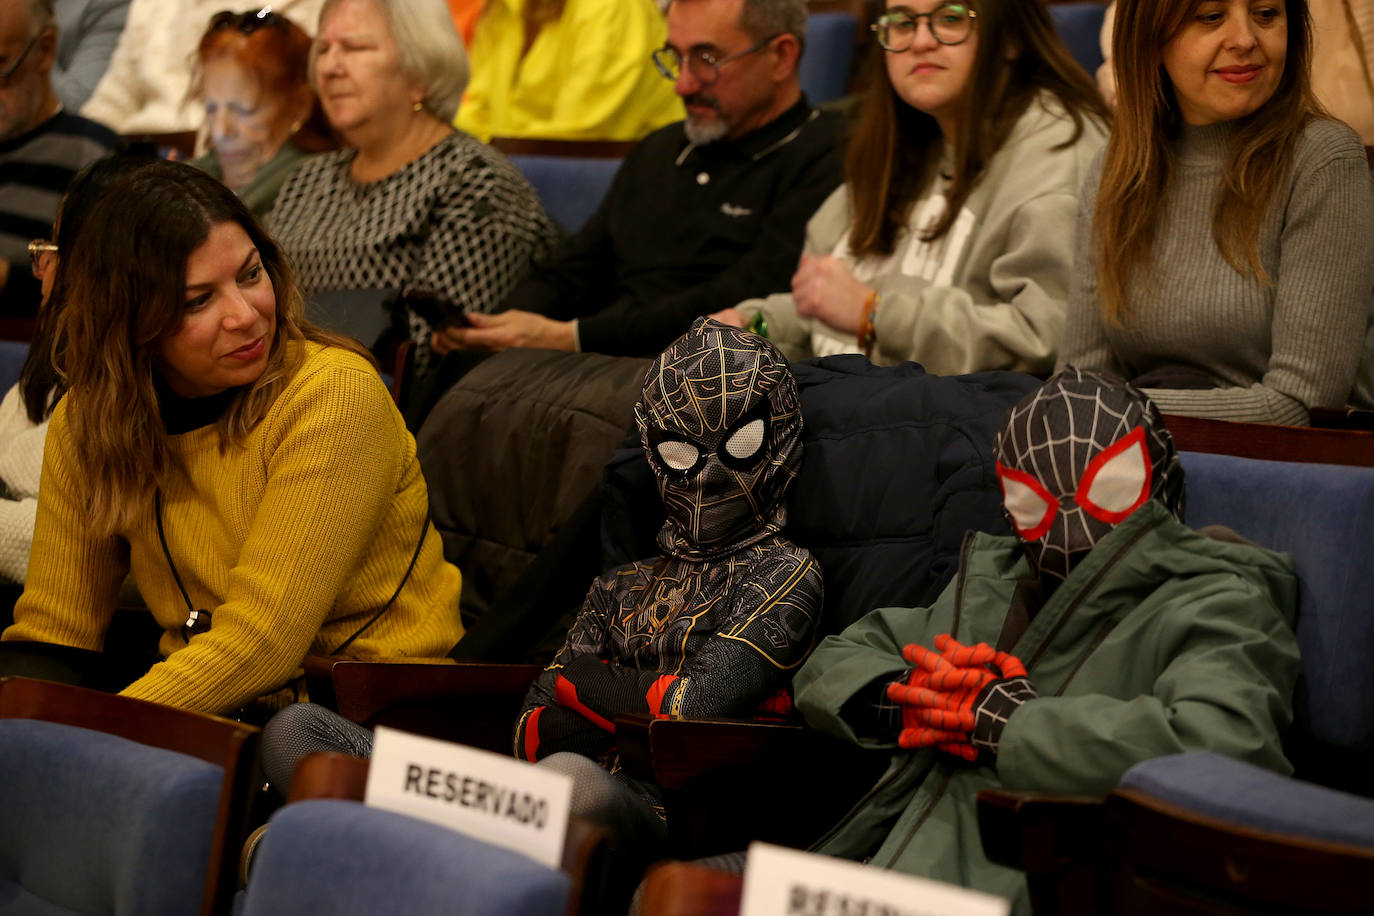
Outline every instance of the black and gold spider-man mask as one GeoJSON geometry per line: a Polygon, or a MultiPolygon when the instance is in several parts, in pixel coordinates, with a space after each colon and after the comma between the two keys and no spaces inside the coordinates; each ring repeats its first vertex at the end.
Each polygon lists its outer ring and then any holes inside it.
{"type": "Polygon", "coordinates": [[[801,417],[796,383],[782,354],[766,339],[709,319],[698,319],[688,333],[670,345],[650,367],[635,412],[641,438],[667,511],[667,521],[658,538],[663,553],[691,559],[716,558],[780,530],[785,520],[783,496],[801,461],[801,417]]]}
{"type": "Polygon", "coordinates": [[[1182,521],[1185,501],[1183,472],[1170,436],[1155,405],[1136,388],[1108,376],[1068,367],[1015,406],[995,441],[994,448],[1005,511],[1039,577],[1063,580],[1100,539],[1148,500],[1157,499],[1182,521]]]}

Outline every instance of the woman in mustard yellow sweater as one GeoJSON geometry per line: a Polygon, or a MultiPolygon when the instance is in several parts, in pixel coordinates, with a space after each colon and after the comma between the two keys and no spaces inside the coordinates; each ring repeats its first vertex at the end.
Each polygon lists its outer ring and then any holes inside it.
{"type": "Polygon", "coordinates": [[[458,570],[443,560],[439,538],[427,523],[427,494],[412,440],[371,362],[355,344],[310,326],[286,260],[231,191],[190,166],[157,161],[118,182],[103,197],[64,263],[71,267],[54,357],[70,388],[53,413],[46,445],[33,547],[25,590],[3,639],[100,651],[122,579],[130,572],[162,632],[161,661],[124,689],[126,695],[199,711],[225,713],[292,684],[305,654],[440,657],[461,637],[458,570]]]}

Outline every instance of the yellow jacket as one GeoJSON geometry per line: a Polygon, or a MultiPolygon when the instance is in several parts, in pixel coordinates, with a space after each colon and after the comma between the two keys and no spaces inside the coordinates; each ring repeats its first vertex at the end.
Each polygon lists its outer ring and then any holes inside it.
{"type": "MultiPolygon", "coordinates": [[[[130,696],[203,712],[223,713],[289,682],[305,655],[331,653],[383,606],[401,581],[421,534],[429,503],[412,439],[376,371],[359,355],[308,343],[304,362],[242,448],[230,446],[222,454],[215,424],[170,437],[172,448],[186,469],[163,486],[163,521],[169,551],[194,606],[212,611],[212,627],[186,644],[179,633],[188,611],[159,542],[151,492],[138,522],[108,538],[91,535],[75,482],[82,472],[83,451],[71,436],[64,399],[54,412],[47,437],[34,539],[26,586],[4,640],[40,641],[100,651],[121,583],[130,569],[151,612],[165,631],[159,647],[166,658],[123,692],[130,696]]],[[[412,573],[394,604],[346,650],[348,655],[433,657],[445,654],[464,633],[458,611],[460,573],[442,557],[439,535],[430,527],[412,573]]]]}
{"type": "Polygon", "coordinates": [[[472,76],[454,125],[486,142],[494,136],[589,140],[637,140],[653,130],[683,118],[685,112],[670,83],[655,70],[649,55],[666,41],[666,23],[653,0],[568,0],[560,20],[544,25],[522,60],[524,0],[490,0],[479,19],[470,52],[472,76]]]}

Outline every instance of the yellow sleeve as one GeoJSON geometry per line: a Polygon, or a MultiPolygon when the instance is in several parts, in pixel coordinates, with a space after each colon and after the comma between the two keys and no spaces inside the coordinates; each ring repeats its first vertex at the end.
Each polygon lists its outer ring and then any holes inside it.
{"type": "MultiPolygon", "coordinates": [[[[354,576],[393,498],[403,469],[405,431],[379,377],[359,360],[357,366],[307,367],[280,397],[263,422],[262,456],[268,482],[230,576],[224,602],[214,609],[212,626],[124,690],[124,695],[200,711],[222,713],[285,685],[292,677],[332,609],[345,582],[354,576]]],[[[259,460],[252,452],[238,460],[259,460]]]]}
{"type": "Polygon", "coordinates": [[[651,0],[616,0],[612,5],[578,3],[577,15],[564,17],[558,80],[550,89],[556,93],[552,117],[526,135],[556,138],[636,140],[651,131],[682,118],[685,114],[671,82],[657,73],[649,55],[666,41],[666,22],[651,0]]]}
{"type": "Polygon", "coordinates": [[[4,631],[3,640],[46,642],[100,652],[105,633],[116,605],[119,588],[128,571],[128,544],[118,536],[98,537],[90,533],[87,513],[76,481],[80,479],[80,464],[66,419],[66,402],[61,402],[55,410],[46,437],[36,520],[24,592],[14,608],[15,623],[4,631]]]}

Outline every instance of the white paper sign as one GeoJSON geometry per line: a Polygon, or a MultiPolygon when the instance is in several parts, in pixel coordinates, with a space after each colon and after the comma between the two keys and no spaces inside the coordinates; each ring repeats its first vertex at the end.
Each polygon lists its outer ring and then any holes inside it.
{"type": "Polygon", "coordinates": [[[740,916],[1009,916],[1009,900],[951,885],[848,861],[755,842],[749,847],[740,916]]]}
{"type": "Polygon", "coordinates": [[[376,732],[364,799],[366,804],[430,821],[487,842],[517,851],[555,869],[560,868],[570,806],[572,778],[504,755],[379,727],[376,732]]]}

